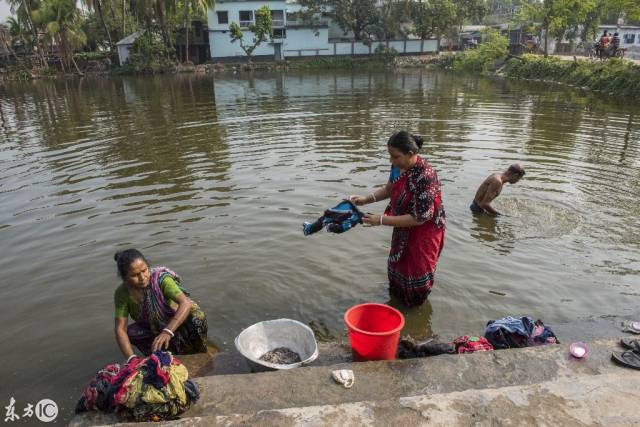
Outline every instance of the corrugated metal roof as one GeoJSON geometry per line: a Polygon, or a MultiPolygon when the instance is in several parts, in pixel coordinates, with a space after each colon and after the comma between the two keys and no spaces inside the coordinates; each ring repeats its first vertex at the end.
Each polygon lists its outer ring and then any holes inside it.
{"type": "Polygon", "coordinates": [[[126,45],[132,45],[135,41],[141,34],[141,31],[137,31],[124,38],[116,43],[117,46],[126,45]]]}

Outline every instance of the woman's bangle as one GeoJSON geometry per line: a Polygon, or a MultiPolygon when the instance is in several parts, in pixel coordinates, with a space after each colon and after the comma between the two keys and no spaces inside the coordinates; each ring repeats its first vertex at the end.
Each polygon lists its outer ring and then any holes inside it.
{"type": "Polygon", "coordinates": [[[167,328],[165,328],[161,331],[168,333],[172,338],[175,336],[174,332],[167,328]]]}
{"type": "Polygon", "coordinates": [[[135,354],[130,355],[127,359],[126,362],[127,363],[128,363],[134,358],[138,356],[135,354]]]}
{"type": "Polygon", "coordinates": [[[371,193],[370,195],[373,200],[373,202],[376,202],[377,200],[374,193],[371,193]]]}
{"type": "Polygon", "coordinates": [[[378,224],[382,226],[383,224],[384,226],[383,222],[384,214],[383,214],[381,215],[380,216],[380,224],[378,224]]]}

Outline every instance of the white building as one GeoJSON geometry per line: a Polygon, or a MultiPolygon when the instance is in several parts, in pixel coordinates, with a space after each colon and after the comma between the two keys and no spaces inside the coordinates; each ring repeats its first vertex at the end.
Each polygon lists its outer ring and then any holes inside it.
{"type": "Polygon", "coordinates": [[[282,0],[218,0],[213,8],[208,10],[208,24],[211,56],[213,60],[236,59],[246,56],[238,42],[231,43],[229,25],[233,22],[238,23],[243,30],[245,40],[248,45],[252,42],[253,34],[248,30],[248,26],[255,21],[255,13],[261,7],[267,4],[272,14],[274,35],[272,40],[264,42],[255,49],[252,56],[280,60],[293,57],[331,56],[344,55],[368,55],[374,53],[380,43],[393,48],[400,53],[420,53],[435,52],[437,48],[437,40],[403,40],[384,42],[373,42],[369,46],[361,42],[337,40],[333,38],[344,34],[335,23],[323,18],[315,24],[307,24],[295,19],[295,12],[300,11],[300,5],[282,0]]]}

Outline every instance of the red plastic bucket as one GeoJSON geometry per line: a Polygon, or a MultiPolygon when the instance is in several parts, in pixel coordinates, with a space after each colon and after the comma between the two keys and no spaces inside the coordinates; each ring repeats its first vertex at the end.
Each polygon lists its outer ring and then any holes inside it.
{"type": "Polygon", "coordinates": [[[405,323],[404,316],[397,310],[384,304],[370,303],[355,305],[347,310],[344,316],[344,320],[347,327],[354,361],[387,360],[395,359],[401,331],[405,323]]]}

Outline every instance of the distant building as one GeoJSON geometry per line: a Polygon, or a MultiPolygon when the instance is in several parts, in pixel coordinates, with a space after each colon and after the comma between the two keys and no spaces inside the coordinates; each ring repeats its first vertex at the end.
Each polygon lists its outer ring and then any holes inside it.
{"type": "Polygon", "coordinates": [[[394,49],[399,53],[417,54],[437,51],[437,41],[413,39],[366,43],[352,40],[352,35],[343,31],[330,18],[322,16],[310,23],[297,19],[296,14],[301,8],[300,4],[279,0],[218,0],[213,8],[208,10],[209,41],[212,60],[238,59],[246,56],[238,42],[231,43],[229,26],[234,21],[242,28],[246,42],[250,44],[254,36],[248,29],[249,25],[255,22],[255,13],[260,7],[267,5],[271,11],[273,24],[273,39],[263,43],[254,50],[253,57],[266,58],[278,60],[295,57],[333,56],[342,55],[371,55],[381,44],[394,49]]]}
{"type": "Polygon", "coordinates": [[[130,50],[136,40],[142,34],[139,30],[122,39],[116,43],[117,52],[118,52],[119,63],[121,66],[125,64],[129,57],[130,50]]]}

